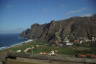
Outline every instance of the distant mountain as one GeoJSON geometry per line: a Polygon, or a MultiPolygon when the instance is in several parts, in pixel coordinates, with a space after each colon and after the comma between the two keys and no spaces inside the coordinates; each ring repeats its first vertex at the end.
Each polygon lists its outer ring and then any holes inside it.
{"type": "Polygon", "coordinates": [[[21,33],[21,36],[32,39],[45,40],[51,43],[62,43],[66,38],[66,37],[72,41],[72,40],[77,39],[83,38],[90,39],[91,39],[92,36],[96,37],[96,15],[91,15],[93,16],[88,17],[90,16],[86,17],[88,16],[82,17],[72,17],[68,19],[62,20],[57,21],[53,20],[49,23],[45,24],[33,24],[30,29],[28,29],[21,33]]]}

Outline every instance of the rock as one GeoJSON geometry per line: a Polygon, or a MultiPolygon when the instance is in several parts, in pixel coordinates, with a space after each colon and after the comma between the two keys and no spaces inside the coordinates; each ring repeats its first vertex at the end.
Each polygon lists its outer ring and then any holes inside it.
{"type": "Polygon", "coordinates": [[[56,21],[54,20],[49,23],[45,24],[33,24],[30,29],[28,29],[21,33],[22,36],[27,38],[34,39],[43,40],[47,41],[52,44],[54,44],[54,43],[58,45],[59,44],[64,43],[64,42],[66,38],[66,36],[69,40],[73,41],[71,40],[83,38],[89,39],[93,39],[91,38],[92,36],[96,37],[96,15],[92,15],[94,16],[86,17],[72,17],[68,19],[56,21]]]}

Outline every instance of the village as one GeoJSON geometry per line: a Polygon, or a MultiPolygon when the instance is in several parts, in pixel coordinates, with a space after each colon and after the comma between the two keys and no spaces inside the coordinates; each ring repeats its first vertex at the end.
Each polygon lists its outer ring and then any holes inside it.
{"type": "MultiPolygon", "coordinates": [[[[67,64],[70,64],[71,61],[73,64],[83,64],[87,63],[91,64],[93,63],[95,64],[96,62],[93,60],[96,60],[96,53],[95,51],[96,49],[92,47],[92,48],[91,50],[91,46],[89,47],[90,46],[86,47],[88,46],[85,47],[81,46],[85,41],[84,41],[82,40],[74,40],[74,42],[80,44],[78,45],[71,42],[67,39],[65,42],[67,43],[63,45],[65,47],[51,46],[46,43],[42,41],[41,43],[41,41],[29,40],[24,43],[20,44],[22,45],[17,45],[6,50],[7,51],[8,51],[6,56],[5,57],[7,60],[8,58],[7,62],[12,61],[13,63],[13,60],[16,64],[17,60],[19,62],[26,62],[30,63],[33,62],[38,64],[37,60],[38,61],[39,61],[43,63],[47,63],[52,64],[50,63],[54,64],[54,62],[57,62],[57,64],[60,63],[62,64],[64,62],[66,64],[65,60],[66,61],[70,62],[67,64]],[[95,49],[94,52],[92,49],[95,49]],[[49,60],[47,61],[44,60],[49,60]],[[67,59],[68,58],[70,59],[67,59]]],[[[94,44],[95,40],[94,38],[91,40],[86,40],[86,41],[87,42],[93,42],[94,44]]],[[[89,45],[91,43],[87,43],[89,45]]],[[[1,64],[3,64],[2,61],[1,64]]],[[[4,62],[5,64],[5,61],[4,62]]]]}
{"type": "MultiPolygon", "coordinates": [[[[6,53],[5,56],[0,56],[0,57],[3,57],[4,58],[5,57],[5,60],[7,57],[9,59],[12,61],[15,58],[15,60],[14,61],[17,61],[18,60],[20,63],[21,61],[26,61],[26,62],[29,62],[30,59],[30,62],[32,62],[32,60],[34,60],[35,58],[36,62],[39,60],[40,60],[40,63],[41,61],[44,60],[43,62],[45,62],[45,60],[48,60],[48,63],[50,64],[50,62],[55,62],[54,60],[58,60],[59,62],[61,62],[61,60],[65,63],[65,61],[68,61],[69,62],[70,61],[70,62],[73,62],[73,64],[75,63],[78,64],[79,63],[83,64],[83,63],[88,63],[91,64],[91,63],[96,63],[94,60],[96,60],[96,48],[95,47],[96,46],[96,38],[95,37],[92,37],[92,39],[84,39],[84,38],[82,39],[82,38],[81,39],[75,39],[76,40],[70,41],[68,38],[65,38],[65,40],[64,40],[64,44],[60,44],[60,46],[56,46],[56,45],[49,45],[48,42],[45,42],[46,41],[32,40],[30,39],[22,43],[22,44],[17,44],[9,48],[2,51],[0,51],[0,52],[5,52],[6,53]],[[30,58],[32,58],[32,60],[30,58]],[[68,60],[67,58],[69,58],[68,60]],[[51,61],[49,59],[51,59],[51,61]],[[42,60],[39,59],[42,59],[42,60]],[[6,51],[6,52],[5,51],[6,51]],[[89,61],[90,60],[90,61],[89,61]]],[[[1,64],[4,64],[1,62],[1,64]]],[[[4,61],[5,62],[5,61],[4,61]]],[[[38,63],[37,64],[38,64],[38,63]]],[[[70,63],[69,64],[70,64],[70,63]]]]}
{"type": "Polygon", "coordinates": [[[93,49],[96,49],[94,48],[96,44],[96,38],[94,37],[93,36],[91,40],[87,39],[74,40],[73,42],[69,42],[71,41],[66,38],[67,39],[63,42],[66,44],[60,44],[61,47],[55,46],[51,46],[46,43],[43,43],[39,41],[38,43],[38,41],[34,42],[33,40],[26,41],[29,43],[26,43],[19,47],[18,46],[14,48],[11,48],[13,52],[15,50],[16,53],[25,53],[25,54],[29,53],[34,54],[47,55],[51,56],[58,55],[67,55],[65,54],[74,56],[79,57],[80,57],[84,58],[82,57],[86,58],[84,57],[96,58],[96,55],[95,50],[93,50],[95,51],[91,50],[91,46],[93,49]]]}

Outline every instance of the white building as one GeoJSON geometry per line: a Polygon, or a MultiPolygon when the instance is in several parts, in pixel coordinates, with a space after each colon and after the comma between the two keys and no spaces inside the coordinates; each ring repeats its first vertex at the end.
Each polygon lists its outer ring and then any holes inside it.
{"type": "Polygon", "coordinates": [[[73,43],[71,43],[67,42],[66,45],[69,46],[73,45],[73,43]]]}
{"type": "Polygon", "coordinates": [[[54,55],[55,55],[55,51],[49,51],[51,52],[47,55],[51,55],[49,56],[54,55]]]}
{"type": "Polygon", "coordinates": [[[20,50],[15,51],[18,53],[19,53],[22,51],[20,50]]]}

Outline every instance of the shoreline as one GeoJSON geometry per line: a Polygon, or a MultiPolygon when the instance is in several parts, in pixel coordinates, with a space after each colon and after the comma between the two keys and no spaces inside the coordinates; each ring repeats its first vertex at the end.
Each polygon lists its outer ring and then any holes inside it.
{"type": "Polygon", "coordinates": [[[26,43],[34,41],[32,39],[28,39],[28,40],[15,44],[8,46],[4,46],[0,47],[0,51],[10,48],[21,45],[26,43]]]}

